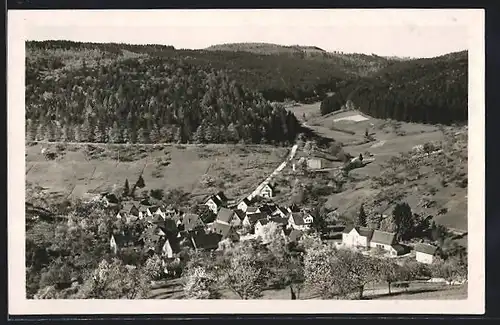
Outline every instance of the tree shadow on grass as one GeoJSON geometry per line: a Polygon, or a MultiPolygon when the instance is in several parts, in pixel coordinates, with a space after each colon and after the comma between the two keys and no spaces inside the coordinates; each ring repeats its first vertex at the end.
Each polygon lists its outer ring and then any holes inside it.
{"type": "Polygon", "coordinates": [[[370,300],[377,299],[383,297],[393,297],[395,300],[399,296],[403,295],[408,296],[421,293],[425,293],[432,292],[441,291],[444,289],[436,288],[420,288],[422,289],[409,290],[405,290],[397,292],[380,294],[373,295],[368,297],[365,297],[361,300],[370,300]]]}

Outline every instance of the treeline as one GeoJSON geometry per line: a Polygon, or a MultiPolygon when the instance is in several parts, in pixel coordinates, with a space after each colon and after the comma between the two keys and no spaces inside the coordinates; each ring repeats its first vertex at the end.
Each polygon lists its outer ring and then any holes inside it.
{"type": "Polygon", "coordinates": [[[468,111],[468,77],[467,73],[468,65],[467,52],[466,51],[435,58],[405,61],[393,64],[369,78],[362,78],[348,82],[332,97],[328,97],[322,102],[321,113],[325,114],[338,110],[343,103],[350,99],[359,110],[374,117],[424,123],[436,123],[449,124],[467,121],[468,111]]]}
{"type": "Polygon", "coordinates": [[[32,52],[41,51],[48,54],[54,50],[70,52],[89,51],[99,50],[108,54],[121,55],[123,51],[154,57],[168,58],[195,65],[203,70],[212,69],[225,70],[231,80],[235,80],[244,87],[260,92],[269,101],[282,101],[286,99],[292,99],[297,101],[316,100],[323,97],[325,93],[336,87],[337,83],[351,75],[331,62],[323,60],[304,60],[300,57],[285,55],[261,55],[245,52],[214,51],[200,50],[176,50],[172,46],[150,45],[137,45],[110,43],[105,44],[89,43],[79,43],[67,41],[45,41],[41,42],[27,42],[27,56],[32,52]]]}
{"type": "MultiPolygon", "coordinates": [[[[233,81],[226,72],[169,58],[141,56],[126,59],[122,58],[103,64],[87,65],[85,61],[79,67],[53,70],[42,70],[35,60],[28,60],[26,70],[26,131],[28,140],[127,143],[193,142],[208,143],[244,142],[249,143],[287,143],[293,141],[301,128],[293,115],[278,105],[273,105],[257,93],[233,81]]],[[[63,66],[69,61],[62,61],[63,66]]]]}

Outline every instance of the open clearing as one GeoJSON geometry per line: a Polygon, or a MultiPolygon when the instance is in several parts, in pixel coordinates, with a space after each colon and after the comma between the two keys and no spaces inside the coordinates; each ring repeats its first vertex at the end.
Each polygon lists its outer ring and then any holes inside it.
{"type": "Polygon", "coordinates": [[[337,118],[333,120],[334,122],[345,121],[343,120],[348,121],[359,122],[368,120],[368,118],[359,114],[355,115],[354,115],[338,118],[337,118]]]}
{"type": "MultiPolygon", "coordinates": [[[[372,118],[355,110],[334,112],[323,116],[319,115],[320,103],[304,105],[287,108],[294,113],[298,119],[304,121],[305,126],[313,130],[319,135],[342,143],[345,151],[353,156],[370,154],[375,161],[362,168],[352,170],[351,173],[357,180],[342,192],[328,196],[326,206],[332,209],[336,209],[339,213],[351,216],[358,212],[361,203],[371,199],[378,193],[391,189],[403,195],[401,199],[407,201],[415,212],[434,216],[435,221],[451,228],[467,231],[467,188],[461,188],[451,184],[443,186],[434,172],[433,167],[428,168],[421,179],[385,188],[374,188],[371,179],[381,175],[384,163],[401,153],[411,151],[414,146],[446,139],[443,130],[440,126],[401,122],[372,118]],[[432,208],[424,208],[419,205],[424,193],[432,192],[432,199],[436,202],[432,208]],[[367,130],[374,141],[369,141],[364,137],[367,130]],[[441,209],[446,209],[446,213],[438,213],[441,209]],[[361,120],[359,116],[366,118],[361,120]]],[[[387,214],[392,207],[389,203],[387,214]]],[[[333,167],[342,165],[339,163],[333,167]]]]}
{"type": "Polygon", "coordinates": [[[117,187],[121,188],[127,178],[132,185],[142,173],[146,186],[143,190],[160,189],[165,190],[180,189],[199,197],[222,188],[229,197],[238,197],[249,193],[275,169],[289,153],[289,148],[260,145],[216,145],[194,146],[160,145],[156,147],[138,147],[131,153],[133,149],[122,149],[120,161],[118,161],[118,145],[95,145],[103,150],[100,154],[89,155],[85,145],[67,145],[55,160],[47,161],[41,153],[42,147],[55,151],[56,145],[38,144],[26,147],[26,182],[45,188],[48,192],[79,197],[88,192],[95,193],[109,191],[117,187]],[[208,178],[204,174],[210,175],[210,181],[200,182],[203,178],[208,178]]]}

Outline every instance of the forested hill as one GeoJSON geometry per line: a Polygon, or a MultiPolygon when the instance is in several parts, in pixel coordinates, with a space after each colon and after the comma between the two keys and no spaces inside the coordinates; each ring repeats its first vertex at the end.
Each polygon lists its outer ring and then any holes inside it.
{"type": "Polygon", "coordinates": [[[467,121],[468,109],[468,51],[463,51],[433,58],[404,61],[393,64],[381,70],[373,76],[348,82],[337,93],[338,99],[326,98],[321,108],[323,114],[339,109],[342,103],[349,99],[353,102],[354,106],[365,113],[378,118],[388,118],[405,121],[448,124],[467,121]]]}
{"type": "MultiPolygon", "coordinates": [[[[128,141],[135,143],[179,142],[217,143],[234,142],[267,143],[287,143],[293,141],[301,128],[293,114],[287,112],[283,107],[271,104],[258,93],[234,81],[228,73],[203,64],[197,64],[174,57],[150,55],[131,47],[111,45],[107,49],[92,45],[84,46],[63,43],[58,47],[48,44],[28,44],[26,64],[26,124],[27,139],[75,141],[82,142],[108,142],[119,143],[128,141]]],[[[158,51],[173,51],[161,47],[158,51]]]]}
{"type": "Polygon", "coordinates": [[[257,54],[274,55],[281,54],[314,54],[322,54],[327,52],[319,47],[313,46],[301,46],[299,45],[287,46],[269,43],[226,43],[224,44],[219,44],[210,46],[205,50],[212,51],[242,51],[249,52],[257,54]]]}
{"type": "Polygon", "coordinates": [[[346,53],[338,51],[332,52],[328,52],[316,46],[305,46],[297,45],[287,46],[269,43],[229,43],[225,44],[213,45],[205,49],[208,51],[231,52],[246,52],[263,55],[296,58],[304,60],[320,61],[332,65],[336,67],[349,76],[368,76],[396,62],[401,61],[401,58],[389,58],[375,55],[371,55],[356,53],[346,53]]]}
{"type": "MultiPolygon", "coordinates": [[[[88,53],[94,57],[99,56],[106,58],[121,55],[131,56],[144,55],[155,57],[169,58],[198,66],[204,70],[209,69],[224,70],[232,81],[234,80],[246,88],[260,92],[269,101],[282,101],[288,98],[298,101],[319,100],[328,92],[335,88],[339,82],[351,77],[354,73],[349,69],[324,60],[305,60],[299,57],[275,55],[261,55],[245,52],[212,51],[200,50],[183,50],[175,49],[171,46],[149,45],[78,43],[67,41],[45,41],[43,42],[27,42],[27,55],[51,57],[51,61],[59,61],[58,57],[65,58],[79,56],[83,53],[88,53]]],[[[99,64],[103,64],[108,61],[101,59],[99,64]]]]}

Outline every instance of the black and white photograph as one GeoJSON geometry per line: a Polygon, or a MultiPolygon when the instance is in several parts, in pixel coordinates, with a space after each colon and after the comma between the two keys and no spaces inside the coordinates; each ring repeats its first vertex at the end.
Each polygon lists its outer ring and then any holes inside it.
{"type": "Polygon", "coordinates": [[[9,94],[8,113],[9,141],[9,291],[12,313],[173,313],[178,312],[239,313],[343,313],[479,313],[484,311],[484,18],[482,10],[416,10],[278,9],[272,10],[9,11],[9,94]]]}

